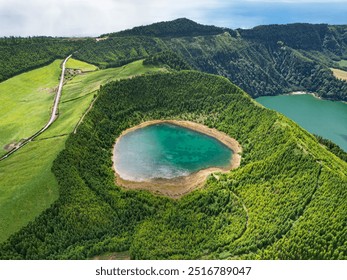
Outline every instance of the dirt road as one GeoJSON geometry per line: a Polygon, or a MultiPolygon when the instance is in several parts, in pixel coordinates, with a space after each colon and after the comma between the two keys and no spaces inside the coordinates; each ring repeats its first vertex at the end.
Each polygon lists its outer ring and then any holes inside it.
{"type": "Polygon", "coordinates": [[[17,145],[11,150],[0,158],[0,161],[5,159],[25,145],[41,134],[49,128],[52,123],[56,120],[59,114],[58,109],[59,104],[62,92],[63,85],[64,81],[65,66],[68,59],[73,55],[69,55],[64,61],[62,65],[62,71],[59,84],[58,90],[55,96],[53,107],[50,118],[46,125],[34,134],[17,145]]]}

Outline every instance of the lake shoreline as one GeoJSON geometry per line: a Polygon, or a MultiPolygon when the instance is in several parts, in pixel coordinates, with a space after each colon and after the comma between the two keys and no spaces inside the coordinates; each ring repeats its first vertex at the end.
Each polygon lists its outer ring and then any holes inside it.
{"type": "Polygon", "coordinates": [[[121,134],[116,140],[112,148],[112,161],[113,163],[112,168],[116,176],[115,180],[117,185],[119,185],[127,189],[140,190],[147,190],[158,195],[162,195],[177,199],[190,192],[198,188],[201,188],[209,175],[215,172],[225,173],[240,166],[242,149],[241,145],[233,138],[224,133],[213,128],[210,128],[204,125],[189,121],[167,120],[153,120],[144,122],[138,125],[125,130],[121,134]],[[124,180],[117,172],[115,166],[115,146],[120,139],[126,134],[130,132],[144,127],[162,123],[166,123],[175,125],[190,129],[203,134],[207,135],[216,139],[233,151],[233,154],[231,158],[230,163],[227,167],[223,168],[212,167],[212,168],[203,169],[185,176],[177,177],[171,179],[157,178],[139,182],[137,181],[124,180]]]}
{"type": "MultiPolygon", "coordinates": [[[[277,95],[273,95],[273,96],[290,95],[310,95],[320,100],[326,101],[341,102],[345,104],[347,104],[347,101],[335,99],[329,98],[324,98],[317,95],[317,94],[313,92],[299,91],[295,91],[297,92],[292,92],[284,94],[277,95]]],[[[260,95],[259,97],[261,97],[260,95]]]]}
{"type": "Polygon", "coordinates": [[[347,110],[346,103],[339,101],[334,101],[316,98],[310,94],[290,94],[285,95],[261,97],[255,100],[265,107],[276,111],[288,117],[298,124],[310,133],[315,134],[332,141],[345,151],[347,151],[347,131],[345,123],[347,115],[347,110]]]}
{"type": "Polygon", "coordinates": [[[296,92],[292,92],[275,95],[266,95],[258,96],[253,98],[255,101],[257,98],[266,97],[285,96],[305,95],[310,95],[317,99],[325,101],[341,102],[345,104],[347,104],[347,101],[335,99],[329,98],[324,98],[319,96],[315,93],[314,92],[300,91],[294,91],[296,92]]]}
{"type": "Polygon", "coordinates": [[[328,99],[324,99],[316,94],[312,92],[301,91],[297,91],[295,92],[291,92],[287,94],[282,94],[285,95],[310,95],[318,99],[323,100],[330,100],[328,99]]]}

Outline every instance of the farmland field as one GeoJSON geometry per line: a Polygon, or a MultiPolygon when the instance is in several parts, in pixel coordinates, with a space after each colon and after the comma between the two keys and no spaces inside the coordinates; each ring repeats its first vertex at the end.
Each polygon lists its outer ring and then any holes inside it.
{"type": "Polygon", "coordinates": [[[66,68],[77,69],[81,70],[82,72],[93,71],[98,69],[97,67],[91,64],[81,61],[72,58],[68,60],[66,64],[66,68]]]}
{"type": "Polygon", "coordinates": [[[347,67],[347,60],[342,60],[338,62],[339,66],[343,67],[347,67]]]}
{"type": "MultiPolygon", "coordinates": [[[[113,68],[86,73],[76,76],[64,85],[59,109],[60,115],[50,128],[33,141],[5,160],[0,162],[0,175],[1,179],[0,198],[0,242],[32,220],[57,199],[58,195],[58,185],[54,176],[51,171],[52,162],[63,148],[68,134],[72,132],[81,117],[89,106],[100,85],[110,81],[134,76],[152,72],[161,69],[143,65],[141,60],[118,68],[113,68]]],[[[9,132],[21,132],[17,139],[28,136],[43,126],[49,118],[50,109],[54,98],[53,94],[41,102],[35,102],[35,90],[50,86],[54,88],[58,83],[58,78],[60,74],[60,61],[56,61],[50,65],[21,75],[0,84],[4,90],[1,95],[2,101],[6,100],[7,104],[4,116],[5,122],[1,121],[1,144],[9,142],[9,132]],[[20,122],[20,116],[30,108],[26,103],[21,106],[15,106],[15,102],[7,97],[15,87],[16,80],[22,89],[22,95],[18,94],[17,103],[21,105],[20,100],[25,98],[25,89],[33,87],[30,97],[35,108],[35,121],[30,121],[30,128],[26,127],[27,116],[20,122]],[[38,76],[34,88],[29,81],[38,76]],[[53,73],[48,81],[44,78],[45,73],[53,73]],[[7,128],[3,125],[12,123],[12,127],[7,128]],[[3,87],[6,82],[10,82],[11,86],[3,87]],[[9,104],[13,104],[12,109],[9,104]]],[[[3,118],[3,109],[1,109],[1,117],[3,118]]],[[[86,65],[82,63],[84,70],[86,65]]]]}
{"type": "Polygon", "coordinates": [[[56,87],[58,86],[61,70],[60,65],[62,60],[57,60],[49,65],[26,73],[21,74],[5,81],[0,84],[0,114],[1,119],[0,128],[0,147],[1,145],[0,155],[6,153],[5,146],[30,136],[44,126],[49,119],[54,97],[56,87]]]}

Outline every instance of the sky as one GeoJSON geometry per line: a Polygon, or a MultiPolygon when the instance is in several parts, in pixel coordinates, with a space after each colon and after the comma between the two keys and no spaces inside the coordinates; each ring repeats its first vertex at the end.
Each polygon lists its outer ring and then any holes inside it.
{"type": "Polygon", "coordinates": [[[0,0],[0,37],[7,36],[36,36],[40,35],[55,36],[97,36],[101,34],[123,30],[160,21],[167,21],[183,17],[188,18],[200,23],[232,28],[251,28],[258,25],[271,24],[281,24],[299,22],[339,24],[347,24],[347,0],[219,0],[0,0]]]}

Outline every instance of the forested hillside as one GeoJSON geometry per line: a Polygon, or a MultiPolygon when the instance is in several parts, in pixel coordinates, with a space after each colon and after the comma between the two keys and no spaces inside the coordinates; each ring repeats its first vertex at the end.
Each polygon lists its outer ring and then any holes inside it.
{"type": "Polygon", "coordinates": [[[151,54],[155,54],[166,49],[164,44],[159,38],[145,37],[135,37],[131,36],[129,37],[117,37],[99,41],[94,41],[90,42],[81,48],[74,56],[78,59],[95,64],[102,68],[116,67],[147,57],[151,54]]]}
{"type": "Polygon", "coordinates": [[[0,38],[0,82],[21,73],[49,64],[59,58],[64,58],[82,46],[86,41],[82,39],[75,40],[69,39],[45,37],[37,37],[27,38],[11,37],[9,38],[0,38]]]}
{"type": "Polygon", "coordinates": [[[0,245],[0,258],[4,259],[89,258],[105,252],[129,251],[133,259],[242,259],[246,258],[283,259],[347,259],[346,235],[347,164],[320,145],[314,137],[280,114],[266,109],[255,102],[240,89],[224,78],[192,71],[181,71],[172,73],[148,75],[110,83],[102,87],[97,100],[76,133],[69,136],[65,149],[54,162],[53,171],[57,178],[60,188],[60,198],[34,221],[0,245]],[[237,139],[243,148],[241,167],[227,174],[209,178],[203,189],[195,191],[178,200],[157,196],[145,191],[126,191],[115,184],[111,157],[113,143],[123,130],[145,121],[154,119],[177,119],[195,121],[217,129],[237,139]]]}
{"type": "Polygon", "coordinates": [[[143,63],[145,65],[161,66],[165,66],[171,69],[179,71],[180,70],[191,70],[192,68],[183,58],[182,56],[176,54],[176,53],[169,51],[163,51],[165,52],[160,52],[153,55],[151,55],[144,60],[143,63]]]}
{"type": "Polygon", "coordinates": [[[179,37],[186,36],[190,37],[195,36],[214,35],[222,33],[225,31],[229,31],[235,33],[233,30],[214,26],[206,25],[199,24],[191,20],[185,18],[182,18],[167,22],[161,22],[152,24],[145,26],[136,27],[132,29],[104,35],[101,36],[117,37],[124,36],[140,36],[163,37],[179,37]]]}
{"type": "MultiPolygon", "coordinates": [[[[258,26],[252,29],[240,29],[234,30],[214,26],[202,25],[185,18],[167,22],[162,22],[114,33],[102,35],[103,40],[38,37],[30,38],[0,38],[0,54],[2,58],[0,62],[0,81],[7,79],[17,74],[48,64],[57,58],[61,58],[73,52],[75,58],[97,65],[101,68],[116,67],[160,53],[174,53],[180,57],[184,64],[190,64],[189,68],[224,76],[254,97],[266,95],[276,95],[300,90],[312,92],[324,98],[335,100],[347,100],[347,82],[336,78],[330,68],[346,69],[341,62],[347,59],[347,25],[333,26],[322,24],[297,24],[258,26]]],[[[160,56],[161,63],[167,65],[173,62],[163,60],[173,58],[160,56]]]]}
{"type": "Polygon", "coordinates": [[[316,135],[314,135],[320,144],[321,144],[325,147],[331,152],[346,162],[347,162],[347,152],[346,152],[340,148],[340,147],[331,141],[320,136],[316,135]]]}
{"type": "Polygon", "coordinates": [[[276,47],[277,42],[281,41],[288,46],[295,49],[311,51],[320,51],[331,52],[331,56],[336,55],[336,56],[347,55],[346,45],[347,45],[347,26],[330,26],[326,24],[312,24],[296,23],[298,24],[276,25],[271,25],[259,26],[252,29],[238,29],[238,31],[243,38],[248,40],[257,42],[272,47],[276,47]]]}
{"type": "Polygon", "coordinates": [[[275,25],[261,26],[248,30],[234,30],[201,25],[186,19],[181,19],[170,22],[164,22],[135,28],[127,31],[109,34],[109,39],[92,43],[80,50],[76,55],[79,59],[105,67],[122,64],[164,51],[174,52],[186,60],[194,69],[224,76],[254,97],[265,95],[276,95],[301,90],[313,92],[324,98],[336,100],[347,100],[347,82],[336,79],[329,67],[341,68],[338,62],[347,58],[347,26],[338,26],[303,24],[275,25]]]}
{"type": "Polygon", "coordinates": [[[328,98],[344,100],[347,95],[347,83],[339,80],[334,77],[331,70],[325,66],[305,56],[299,51],[286,46],[280,41],[275,49],[262,44],[252,43],[245,40],[236,39],[226,33],[210,38],[194,38],[192,41],[185,38],[178,38],[170,40],[170,44],[175,51],[183,54],[189,52],[185,56],[188,62],[200,70],[225,76],[249,93],[254,97],[265,95],[274,95],[286,93],[299,90],[305,90],[316,93],[324,98],[328,98]]]}

